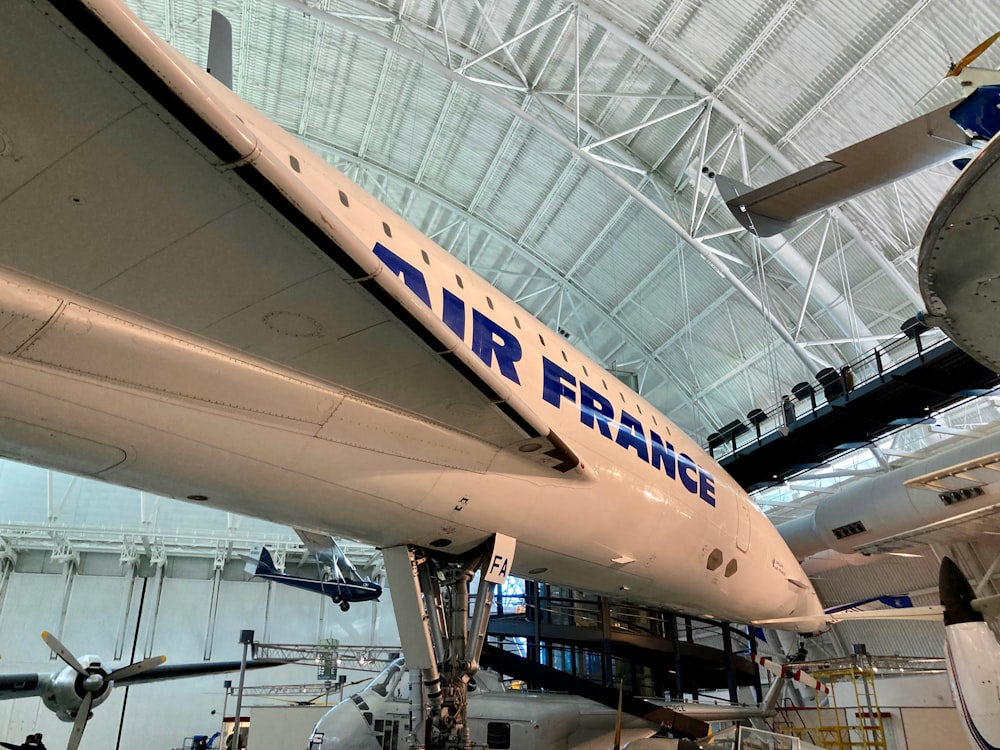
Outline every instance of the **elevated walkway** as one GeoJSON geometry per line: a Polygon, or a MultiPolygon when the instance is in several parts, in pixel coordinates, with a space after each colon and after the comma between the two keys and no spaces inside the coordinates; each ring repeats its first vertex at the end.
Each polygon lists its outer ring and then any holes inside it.
{"type": "Polygon", "coordinates": [[[774,485],[902,427],[923,421],[931,414],[967,398],[986,394],[1000,383],[999,375],[971,357],[947,339],[924,350],[917,335],[915,353],[890,368],[885,364],[894,353],[891,347],[875,350],[870,356],[851,364],[859,383],[845,390],[838,379],[825,388],[827,399],[822,401],[824,388],[807,383],[796,385],[798,415],[789,421],[776,411],[760,412],[753,434],[743,422],[727,425],[728,446],[716,444],[713,449],[722,466],[748,491],[774,485]],[[728,448],[733,450],[726,455],[719,455],[728,448]]]}
{"type": "MultiPolygon", "coordinates": [[[[562,672],[605,686],[617,684],[624,676],[626,691],[647,695],[669,695],[677,700],[706,691],[729,690],[731,699],[736,702],[738,686],[753,686],[760,697],[759,670],[745,655],[756,649],[745,627],[700,620],[666,611],[611,602],[604,598],[526,581],[524,598],[497,597],[501,612],[492,616],[486,631],[492,642],[516,646],[529,661],[558,668],[562,672]]],[[[524,678],[532,687],[564,690],[536,680],[545,677],[544,672],[524,678]]]]}

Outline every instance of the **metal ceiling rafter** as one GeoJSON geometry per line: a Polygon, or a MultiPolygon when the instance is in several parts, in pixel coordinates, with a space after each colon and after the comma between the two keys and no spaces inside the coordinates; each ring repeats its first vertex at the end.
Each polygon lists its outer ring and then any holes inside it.
{"type": "MultiPolygon", "coordinates": [[[[476,211],[480,201],[487,193],[496,173],[506,163],[505,156],[523,119],[514,116],[511,121],[485,173],[480,181],[479,187],[470,201],[466,211],[471,214],[476,211]]],[[[522,100],[522,107],[526,108],[534,95],[527,93],[522,100]]]]}
{"type": "Polygon", "coordinates": [[[646,128],[660,123],[684,113],[703,106],[709,101],[703,97],[695,101],[666,113],[643,121],[619,132],[581,146],[582,151],[589,152],[598,147],[636,133],[646,128]]]}
{"type": "MultiPolygon", "coordinates": [[[[358,149],[359,155],[364,160],[370,142],[374,126],[377,121],[376,115],[383,98],[383,93],[387,83],[394,55],[393,51],[387,50],[383,59],[375,91],[370,105],[369,112],[358,149]]],[[[393,27],[392,36],[393,42],[399,43],[400,28],[398,24],[393,27]]]]}
{"type": "MultiPolygon", "coordinates": [[[[516,121],[523,121],[549,136],[592,166],[647,208],[674,232],[679,235],[708,262],[711,267],[734,285],[751,304],[763,313],[768,322],[802,362],[812,366],[812,357],[799,347],[780,321],[771,314],[751,290],[715,255],[714,250],[693,238],[676,219],[592,154],[584,151],[562,134],[526,111],[503,98],[496,96],[467,77],[455,72],[380,34],[358,26],[335,15],[310,6],[299,0],[275,0],[299,11],[342,27],[347,31],[376,44],[393,50],[403,56],[435,69],[448,80],[456,80],[475,89],[479,95],[512,114],[516,121]]],[[[409,32],[419,35],[427,31],[408,27],[409,32]]],[[[703,93],[712,99],[713,105],[718,101],[707,92],[703,93]]],[[[632,39],[632,43],[642,47],[638,40],[632,39]]]]}
{"type": "Polygon", "coordinates": [[[781,8],[770,16],[769,20],[753,42],[744,49],[740,57],[720,81],[715,88],[716,93],[726,90],[752,61],[759,51],[800,2],[800,0],[786,0],[781,8]]]}
{"type": "MultiPolygon", "coordinates": [[[[453,70],[458,73],[463,74],[471,67],[494,56],[498,52],[503,51],[527,90],[531,87],[526,76],[510,52],[510,47],[522,39],[544,28],[574,10],[573,6],[566,6],[555,14],[525,30],[518,33],[513,37],[504,41],[489,22],[488,18],[484,15],[490,29],[502,41],[499,45],[471,60],[463,63],[453,70]]],[[[476,4],[482,14],[483,10],[481,3],[477,0],[476,4]]]]}
{"type": "MultiPolygon", "coordinates": [[[[600,26],[625,45],[645,56],[695,94],[711,98],[714,109],[729,120],[739,125],[747,136],[769,157],[787,172],[793,172],[799,169],[778,147],[734,110],[646,43],[623,30],[594,10],[588,9],[588,16],[597,20],[600,26]]],[[[914,287],[903,279],[898,270],[887,258],[862,236],[860,232],[838,208],[833,213],[845,229],[858,244],[879,266],[896,287],[908,297],[918,309],[923,309],[919,294],[914,287]]],[[[926,5],[931,0],[920,0],[920,6],[926,5]]]]}
{"type": "Polygon", "coordinates": [[[931,4],[932,0],[917,0],[897,22],[819,99],[812,106],[774,145],[780,147],[791,143],[793,138],[829,105],[859,74],[868,69],[872,62],[925,8],[931,4]]]}
{"type": "Polygon", "coordinates": [[[530,220],[516,239],[520,242],[526,242],[541,222],[558,196],[562,195],[563,189],[567,183],[577,172],[579,164],[577,160],[569,158],[555,181],[536,210],[530,220]]]}
{"type": "Polygon", "coordinates": [[[808,280],[802,302],[801,309],[794,330],[794,334],[797,340],[802,330],[802,325],[808,306],[815,280],[829,233],[831,227],[832,217],[828,214],[826,223],[823,230],[816,256],[808,280]]]}
{"type": "Polygon", "coordinates": [[[447,13],[446,8],[446,0],[438,0],[438,20],[440,24],[440,35],[443,40],[445,49],[447,67],[452,68],[452,52],[450,46],[450,41],[446,18],[447,13]]]}
{"type": "Polygon", "coordinates": [[[328,28],[327,24],[317,24],[311,51],[309,68],[302,107],[297,132],[305,132],[313,102],[317,70],[319,65],[319,57],[328,28]]]}
{"type": "Polygon", "coordinates": [[[413,179],[414,183],[420,184],[431,161],[431,157],[434,152],[446,119],[455,100],[458,90],[458,84],[452,80],[449,84],[448,91],[437,118],[429,141],[413,179]]]}

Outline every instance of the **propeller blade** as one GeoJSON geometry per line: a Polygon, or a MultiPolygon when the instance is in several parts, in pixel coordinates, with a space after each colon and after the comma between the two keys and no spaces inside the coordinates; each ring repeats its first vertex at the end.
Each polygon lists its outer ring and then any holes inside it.
{"type": "Polygon", "coordinates": [[[55,654],[71,667],[79,674],[85,676],[89,675],[73,654],[52,634],[45,630],[41,635],[43,640],[55,654]]]}
{"type": "Polygon", "coordinates": [[[750,656],[753,661],[763,667],[777,677],[780,678],[784,676],[784,668],[779,664],[769,658],[754,654],[750,656]]]}
{"type": "Polygon", "coordinates": [[[789,665],[787,667],[790,677],[794,680],[810,688],[828,695],[830,691],[829,687],[808,673],[801,669],[796,669],[789,665]]]}
{"type": "Polygon", "coordinates": [[[113,671],[108,675],[107,679],[112,681],[117,680],[122,680],[158,667],[166,661],[166,656],[155,656],[128,665],[113,671]]]}
{"type": "Polygon", "coordinates": [[[817,691],[829,694],[829,687],[824,684],[808,673],[792,664],[781,665],[768,658],[757,655],[751,655],[752,660],[779,678],[788,678],[799,682],[817,691]]]}
{"type": "Polygon", "coordinates": [[[91,692],[87,692],[84,697],[74,722],[67,746],[67,750],[78,750],[87,723],[94,694],[91,692]]]}
{"type": "Polygon", "coordinates": [[[992,35],[978,45],[968,53],[958,62],[953,65],[945,77],[955,77],[959,75],[963,69],[973,62],[981,55],[995,42],[1000,38],[1000,31],[992,35]]]}

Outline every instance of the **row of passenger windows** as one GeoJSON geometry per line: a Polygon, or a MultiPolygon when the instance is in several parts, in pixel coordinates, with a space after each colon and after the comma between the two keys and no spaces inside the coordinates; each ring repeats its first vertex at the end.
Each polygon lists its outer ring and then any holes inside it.
{"type": "MultiPolygon", "coordinates": [[[[347,194],[341,189],[339,195],[341,203],[346,207],[351,207],[347,194]]],[[[431,266],[430,257],[426,251],[421,249],[421,257],[426,265],[431,266]]],[[[382,222],[383,229],[387,237],[392,238],[391,228],[386,222],[382,222]]],[[[456,274],[455,278],[459,289],[465,289],[462,277],[456,274]]],[[[495,310],[494,303],[488,295],[484,298],[490,310],[495,310]]],[[[515,314],[513,320],[516,328],[522,331],[522,324],[515,314]]],[[[563,360],[567,365],[570,361],[564,349],[560,351],[563,360]]],[[[541,346],[546,347],[546,341],[540,332],[538,336],[541,346]]],[[[590,377],[586,365],[580,364],[585,377],[590,377]]],[[[606,379],[602,378],[601,381],[605,391],[610,392],[606,379]]],[[[620,396],[623,403],[627,403],[625,393],[620,391],[620,396]]],[[[640,405],[636,403],[636,408],[639,414],[643,413],[640,405]]],[[[654,424],[659,426],[654,413],[651,417],[654,424]]]]}

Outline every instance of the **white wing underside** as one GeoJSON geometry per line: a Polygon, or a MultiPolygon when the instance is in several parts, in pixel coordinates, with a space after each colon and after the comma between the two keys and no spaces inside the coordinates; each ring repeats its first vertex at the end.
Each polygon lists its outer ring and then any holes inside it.
{"type": "Polygon", "coordinates": [[[0,5],[0,74],[6,94],[0,98],[0,156],[5,156],[0,173],[0,264],[146,317],[418,415],[501,448],[539,438],[550,452],[549,465],[566,469],[576,458],[537,417],[493,387],[498,378],[486,365],[447,353],[447,329],[416,319],[405,301],[396,305],[377,285],[358,278],[356,261],[331,238],[328,228],[288,210],[285,187],[257,174],[253,185],[219,156],[226,146],[216,131],[234,120],[231,112],[221,107],[218,124],[199,117],[179,122],[176,105],[147,71],[150,67],[183,77],[186,62],[164,44],[138,84],[71,26],[62,29],[30,3],[5,2],[0,5]]]}

